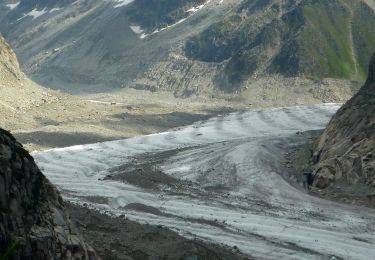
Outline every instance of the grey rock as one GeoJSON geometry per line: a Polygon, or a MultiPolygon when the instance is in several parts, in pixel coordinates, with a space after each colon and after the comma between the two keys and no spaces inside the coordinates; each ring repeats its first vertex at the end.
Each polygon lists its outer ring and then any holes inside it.
{"type": "Polygon", "coordinates": [[[49,182],[38,168],[30,155],[14,138],[10,133],[0,129],[0,259],[12,245],[16,245],[15,250],[10,259],[98,259],[93,249],[84,242],[77,230],[71,222],[65,210],[65,206],[59,193],[53,185],[49,182]]]}

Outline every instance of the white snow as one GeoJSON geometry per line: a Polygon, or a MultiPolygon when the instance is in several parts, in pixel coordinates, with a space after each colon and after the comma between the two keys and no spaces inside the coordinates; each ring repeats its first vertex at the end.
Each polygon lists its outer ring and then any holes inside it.
{"type": "Polygon", "coordinates": [[[47,10],[46,9],[40,10],[34,9],[28,13],[24,14],[23,16],[16,20],[19,21],[25,18],[26,17],[31,16],[33,20],[34,19],[35,19],[47,13],[47,10]]]}
{"type": "Polygon", "coordinates": [[[152,34],[156,34],[162,31],[166,30],[175,26],[185,21],[195,14],[198,11],[202,9],[208,4],[212,1],[210,0],[208,0],[206,3],[195,7],[193,7],[187,10],[186,12],[189,13],[188,17],[182,19],[171,25],[169,25],[163,28],[159,29],[156,30],[152,32],[152,34]]]}
{"type": "Polygon", "coordinates": [[[66,200],[80,204],[87,203],[90,207],[116,215],[125,214],[128,218],[138,222],[164,226],[172,229],[187,237],[197,237],[210,241],[238,247],[241,251],[254,257],[264,259],[328,259],[332,256],[340,257],[344,259],[372,259],[375,254],[375,214],[374,210],[331,202],[307,195],[299,185],[292,185],[284,179],[288,177],[282,163],[282,159],[285,145],[301,142],[296,131],[302,131],[323,129],[339,106],[334,104],[301,107],[266,109],[261,109],[235,113],[210,119],[178,130],[123,140],[55,149],[33,154],[37,163],[44,173],[60,190],[66,200]],[[198,189],[187,189],[188,193],[181,187],[176,190],[168,186],[160,186],[158,190],[148,190],[127,183],[109,179],[102,180],[107,174],[122,170],[116,167],[128,165],[140,156],[145,160],[152,155],[167,151],[171,154],[156,166],[165,173],[181,180],[187,180],[198,189]],[[164,215],[155,215],[123,208],[130,203],[139,203],[157,208],[164,215]],[[90,202],[89,198],[95,196],[108,198],[108,203],[104,204],[90,202]],[[206,187],[227,187],[216,192],[207,191],[206,187]]]}
{"type": "MultiPolygon", "coordinates": [[[[131,25],[130,27],[133,32],[137,34],[138,34],[140,39],[143,39],[149,36],[151,34],[148,34],[144,33],[144,30],[139,26],[135,25],[131,25]]],[[[154,31],[151,33],[153,35],[165,30],[166,30],[175,26],[183,22],[189,18],[184,18],[180,20],[173,24],[160,29],[158,29],[154,31]]]]}
{"type": "Polygon", "coordinates": [[[183,22],[189,18],[187,17],[188,18],[184,18],[171,25],[169,25],[163,28],[159,29],[156,30],[152,32],[152,34],[156,34],[162,31],[166,30],[175,26],[183,22]]]}
{"type": "Polygon", "coordinates": [[[20,3],[19,1],[18,3],[10,4],[5,5],[10,9],[12,10],[16,8],[20,3]]]}
{"type": "Polygon", "coordinates": [[[134,1],[135,0],[117,0],[114,2],[118,3],[112,7],[117,8],[124,6],[125,6],[134,1]]]}
{"type": "Polygon", "coordinates": [[[206,4],[203,4],[196,7],[193,7],[187,10],[187,12],[192,13],[196,12],[203,8],[205,5],[206,4]]]}
{"type": "MultiPolygon", "coordinates": [[[[205,7],[207,4],[211,2],[211,0],[208,0],[206,3],[195,7],[193,7],[187,10],[186,12],[189,13],[188,17],[182,19],[173,24],[167,26],[159,29],[154,30],[151,34],[153,35],[176,26],[177,25],[182,23],[187,20],[187,19],[193,15],[198,11],[205,7]]],[[[129,26],[134,33],[138,34],[140,39],[143,39],[149,36],[149,34],[144,33],[144,31],[140,26],[134,25],[129,26]]],[[[125,4],[126,0],[116,0],[122,3],[119,4],[114,6],[115,8],[118,7],[126,5],[130,2],[132,2],[133,1],[126,2],[125,4]],[[121,1],[125,1],[124,3],[121,1]]]]}
{"type": "Polygon", "coordinates": [[[135,25],[131,25],[130,28],[135,34],[139,35],[139,38],[142,39],[146,38],[148,35],[144,33],[144,30],[139,26],[135,25]]]}
{"type": "Polygon", "coordinates": [[[26,16],[30,16],[34,18],[33,19],[37,18],[45,14],[46,13],[47,13],[46,9],[40,10],[40,11],[36,9],[33,9],[33,10],[26,14],[26,16]]]}
{"type": "Polygon", "coordinates": [[[49,11],[50,13],[62,10],[64,8],[53,8],[49,11]]]}

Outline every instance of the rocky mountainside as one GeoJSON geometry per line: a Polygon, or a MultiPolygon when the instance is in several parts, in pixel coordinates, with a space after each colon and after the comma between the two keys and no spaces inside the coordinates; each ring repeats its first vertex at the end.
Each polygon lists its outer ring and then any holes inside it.
{"type": "Polygon", "coordinates": [[[175,1],[163,0],[138,0],[133,2],[132,2],[126,12],[126,15],[129,16],[129,20],[133,23],[136,24],[142,28],[144,32],[151,33],[166,27],[174,24],[179,21],[188,17],[190,13],[196,11],[199,6],[204,5],[208,0],[179,0],[175,1]]]}
{"type": "Polygon", "coordinates": [[[227,85],[239,85],[250,76],[266,73],[276,73],[288,76],[294,76],[303,75],[317,79],[328,78],[339,78],[357,80],[365,77],[369,57],[375,49],[375,36],[374,31],[375,15],[373,7],[362,1],[352,1],[340,0],[328,1],[322,0],[262,1],[243,1],[241,5],[225,16],[223,20],[213,25],[206,30],[188,40],[185,47],[185,52],[188,57],[202,61],[223,63],[222,71],[216,81],[225,89],[227,85]]]}
{"type": "Polygon", "coordinates": [[[333,118],[320,138],[315,150],[314,156],[314,160],[317,164],[314,176],[313,186],[320,188],[326,188],[338,182],[342,182],[359,187],[362,193],[366,190],[365,186],[370,187],[374,192],[375,188],[375,54],[371,60],[368,78],[366,83],[356,95],[341,108],[333,118]]]}
{"type": "MultiPolygon", "coordinates": [[[[374,51],[375,35],[373,31],[375,0],[350,1],[346,0],[325,1],[321,0],[241,0],[187,0],[171,1],[118,0],[102,1],[94,0],[58,1],[24,0],[18,6],[12,0],[0,5],[0,29],[15,50],[26,73],[43,85],[76,93],[108,91],[112,87],[132,87],[138,89],[173,91],[176,95],[188,96],[194,94],[239,93],[250,88],[257,92],[265,92],[263,79],[268,79],[265,84],[274,86],[273,81],[282,82],[277,92],[283,93],[290,77],[310,78],[306,84],[320,84],[321,80],[327,78],[361,82],[364,78],[369,54],[374,51]],[[27,12],[23,6],[23,2],[30,2],[33,9],[27,12]]],[[[332,86],[319,87],[320,92],[331,93],[328,101],[342,101],[351,95],[350,88],[338,87],[336,83],[332,86]]],[[[314,99],[323,101],[314,88],[300,91],[314,99]]],[[[288,95],[299,90],[292,89],[283,94],[288,95]]]]}
{"type": "Polygon", "coordinates": [[[6,77],[16,79],[21,79],[23,76],[19,69],[19,65],[17,59],[15,59],[15,55],[13,51],[10,47],[0,35],[0,58],[1,56],[0,63],[0,80],[4,82],[6,77]]]}
{"type": "Polygon", "coordinates": [[[96,259],[97,257],[91,248],[83,242],[79,234],[71,224],[61,197],[59,193],[51,183],[45,178],[36,165],[33,159],[14,138],[10,133],[0,129],[0,259],[96,259]]]}

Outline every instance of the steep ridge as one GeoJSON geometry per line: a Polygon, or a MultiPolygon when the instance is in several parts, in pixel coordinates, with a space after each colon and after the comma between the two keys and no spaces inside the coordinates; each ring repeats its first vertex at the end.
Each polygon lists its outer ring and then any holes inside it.
{"type": "MultiPolygon", "coordinates": [[[[365,84],[356,95],[341,108],[333,118],[317,144],[314,155],[314,159],[317,164],[314,176],[313,186],[320,188],[325,188],[331,185],[342,180],[346,183],[352,185],[365,185],[374,191],[375,187],[375,54],[370,63],[368,78],[365,84]]],[[[363,192],[366,190],[362,187],[363,192]]]]}
{"type": "MultiPolygon", "coordinates": [[[[360,81],[364,80],[368,54],[373,51],[375,37],[371,26],[375,20],[374,10],[369,4],[374,0],[358,1],[336,0],[332,1],[314,0],[303,1],[297,0],[240,1],[228,0],[179,0],[171,4],[167,1],[93,1],[77,0],[61,2],[56,10],[56,4],[32,6],[39,12],[39,16],[32,15],[21,9],[21,4],[11,9],[5,5],[0,6],[0,30],[12,44],[20,59],[23,68],[34,80],[43,85],[78,93],[109,91],[113,87],[129,87],[154,91],[167,90],[181,96],[233,93],[240,97],[255,96],[250,91],[258,92],[263,91],[264,82],[272,88],[280,87],[275,91],[289,96],[299,91],[288,86],[290,77],[303,77],[307,85],[318,86],[326,78],[360,81]],[[308,57],[316,57],[312,62],[308,57]]],[[[301,90],[296,96],[308,95],[311,102],[328,101],[315,92],[329,92],[329,101],[342,101],[351,96],[350,81],[345,83],[341,81],[301,90]]]]}
{"type": "Polygon", "coordinates": [[[22,147],[14,138],[10,133],[0,129],[0,257],[5,257],[5,259],[95,259],[97,258],[94,252],[89,246],[84,243],[79,234],[71,224],[68,216],[65,211],[65,206],[59,193],[51,183],[45,178],[36,165],[33,158],[22,147]]]}

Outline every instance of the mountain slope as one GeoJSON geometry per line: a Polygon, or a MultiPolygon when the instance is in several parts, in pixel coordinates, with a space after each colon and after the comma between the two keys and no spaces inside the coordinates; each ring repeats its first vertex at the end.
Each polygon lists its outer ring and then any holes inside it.
{"type": "MultiPolygon", "coordinates": [[[[64,1],[57,6],[56,1],[34,1],[39,4],[30,6],[39,12],[39,16],[32,15],[21,8],[21,4],[11,9],[3,5],[0,9],[0,29],[15,49],[25,72],[40,84],[76,93],[101,92],[120,87],[131,87],[139,89],[172,91],[177,95],[189,96],[195,94],[210,96],[219,93],[236,93],[252,87],[257,92],[260,87],[251,84],[260,78],[270,78],[283,82],[285,77],[313,78],[312,82],[326,78],[360,81],[364,80],[368,54],[374,51],[375,36],[372,25],[375,21],[373,5],[374,0],[361,0],[357,1],[339,0],[328,1],[318,0],[244,0],[240,1],[230,0],[205,0],[153,1],[136,0],[132,1],[88,1],[84,0],[64,1]]],[[[334,91],[333,101],[344,101],[351,93],[334,91]]],[[[333,88],[325,87],[326,91],[330,92],[333,88]]]]}
{"type": "MultiPolygon", "coordinates": [[[[43,14],[37,17],[27,15],[18,5],[15,9],[4,8],[0,16],[0,29],[15,50],[24,70],[31,78],[39,83],[56,88],[68,89],[72,92],[82,92],[82,88],[88,88],[93,91],[107,90],[111,87],[118,87],[129,84],[149,66],[167,56],[170,47],[174,45],[178,39],[185,36],[174,34],[165,39],[161,37],[153,39],[156,35],[143,40],[134,31],[135,23],[128,20],[137,20],[141,19],[135,14],[131,17],[127,16],[129,6],[121,4],[132,1],[92,1],[78,0],[71,4],[68,4],[56,11],[50,8],[39,8],[38,12],[44,10],[43,14]]],[[[161,22],[157,21],[156,27],[160,28],[161,22]]]]}
{"type": "Polygon", "coordinates": [[[328,1],[318,0],[308,1],[245,1],[239,8],[227,15],[223,21],[210,27],[209,29],[187,41],[185,52],[189,57],[209,62],[224,62],[224,68],[220,80],[227,79],[228,83],[236,84],[257,73],[278,73],[289,76],[303,75],[319,79],[326,78],[361,79],[365,77],[365,68],[368,63],[367,57],[375,51],[373,25],[375,21],[375,15],[374,10],[361,0],[356,2],[341,0],[328,1]],[[362,55],[357,58],[357,53],[362,55]]]}
{"type": "Polygon", "coordinates": [[[204,4],[208,0],[179,0],[175,1],[161,0],[136,0],[129,5],[129,8],[126,12],[131,22],[136,24],[141,27],[144,31],[149,33],[166,27],[176,23],[189,16],[189,14],[195,11],[195,7],[198,7],[204,4]]]}
{"type": "Polygon", "coordinates": [[[42,122],[55,122],[65,114],[70,114],[70,118],[73,119],[74,115],[70,113],[75,110],[81,110],[83,113],[87,106],[78,98],[62,94],[55,91],[49,90],[42,87],[29,80],[21,70],[18,63],[17,57],[5,40],[0,35],[0,114],[3,118],[0,122],[0,127],[10,130],[16,130],[22,126],[27,125],[27,129],[33,129],[39,127],[42,122]]]}
{"type": "Polygon", "coordinates": [[[314,176],[313,186],[320,188],[325,188],[338,182],[342,181],[350,185],[356,185],[361,192],[365,193],[367,189],[362,185],[370,187],[374,192],[375,184],[375,54],[371,61],[367,82],[356,95],[341,108],[333,118],[318,142],[314,155],[314,160],[317,164],[314,176]]]}
{"type": "Polygon", "coordinates": [[[204,100],[176,100],[172,94],[166,95],[162,94],[158,95],[142,91],[133,90],[125,95],[115,94],[103,102],[98,102],[90,97],[86,100],[70,95],[44,88],[29,80],[20,70],[16,55],[0,35],[0,127],[9,130],[29,149],[44,149],[119,139],[158,132],[194,122],[225,111],[231,110],[239,104],[213,101],[207,104],[204,100]]]}
{"type": "Polygon", "coordinates": [[[42,105],[45,101],[58,99],[54,97],[47,91],[39,87],[27,79],[26,77],[21,71],[15,54],[10,47],[0,35],[0,89],[1,93],[0,100],[0,114],[2,115],[2,119],[0,123],[0,127],[9,129],[13,129],[13,125],[19,122],[25,122],[32,124],[32,119],[26,112],[33,107],[42,105]]]}

